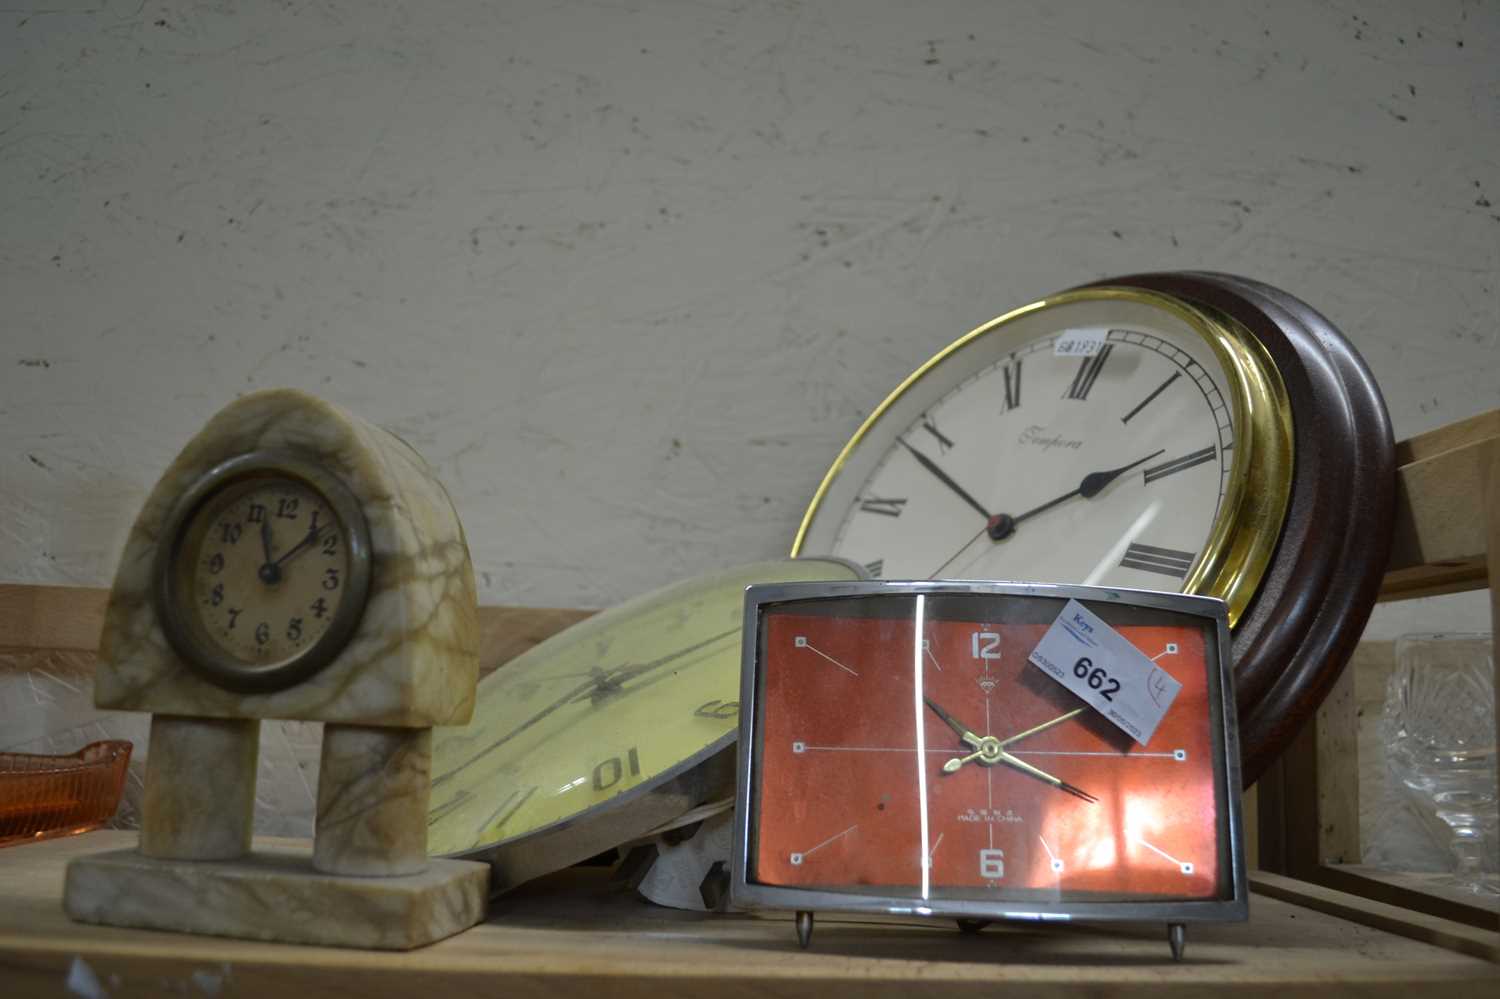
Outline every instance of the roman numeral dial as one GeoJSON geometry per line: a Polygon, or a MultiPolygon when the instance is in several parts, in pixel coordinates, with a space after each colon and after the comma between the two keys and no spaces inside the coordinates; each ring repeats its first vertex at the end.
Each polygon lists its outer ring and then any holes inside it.
{"type": "Polygon", "coordinates": [[[1209,541],[1236,439],[1225,375],[1214,346],[1180,321],[1132,321],[1080,310],[1076,320],[1061,317],[1053,322],[1024,324],[986,349],[984,357],[965,361],[961,370],[938,378],[941,367],[920,371],[887,404],[846,453],[806,528],[806,551],[849,557],[885,578],[991,578],[1122,585],[1187,586],[1198,554],[1209,541]]]}

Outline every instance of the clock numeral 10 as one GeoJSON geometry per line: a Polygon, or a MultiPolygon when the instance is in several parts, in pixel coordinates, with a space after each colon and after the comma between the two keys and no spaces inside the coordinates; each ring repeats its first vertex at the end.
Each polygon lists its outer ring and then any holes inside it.
{"type": "MultiPolygon", "coordinates": [[[[603,761],[593,769],[592,786],[597,791],[605,790],[617,784],[625,773],[625,766],[617,755],[603,761]]],[[[631,776],[639,776],[641,772],[637,747],[631,747],[627,754],[628,769],[631,776]]]]}
{"type": "Polygon", "coordinates": [[[973,658],[984,660],[997,660],[1001,658],[1001,654],[999,650],[1000,642],[1000,636],[993,632],[973,632],[971,636],[971,652],[973,658]]]}
{"type": "Polygon", "coordinates": [[[1002,849],[982,849],[978,851],[980,876],[989,880],[998,880],[1004,878],[1004,854],[1002,849]]]}

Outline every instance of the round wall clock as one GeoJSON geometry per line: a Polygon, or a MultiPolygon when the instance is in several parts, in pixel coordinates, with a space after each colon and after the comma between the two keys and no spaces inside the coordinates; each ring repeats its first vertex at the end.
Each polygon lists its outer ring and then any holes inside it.
{"type": "Polygon", "coordinates": [[[371,575],[370,535],[360,504],[341,481],[316,464],[287,452],[259,451],[227,460],[208,471],[187,490],[169,515],[157,553],[153,596],[158,618],[171,645],[189,669],[222,688],[246,692],[276,691],[312,676],[342,650],[364,611],[371,575]]]}
{"type": "Polygon", "coordinates": [[[1177,273],[1125,277],[1069,291],[1007,313],[955,342],[911,374],[859,428],[820,484],[794,542],[793,554],[828,553],[857,561],[883,578],[1025,579],[1145,588],[1217,596],[1229,604],[1246,781],[1252,781],[1291,738],[1337,677],[1367,619],[1388,554],[1393,510],[1393,448],[1388,418],[1372,377],[1349,343],[1310,307],[1276,290],[1225,274],[1177,273]]]}
{"type": "Polygon", "coordinates": [[[675,584],[595,615],[517,657],[481,681],[474,717],[466,727],[439,729],[435,742],[428,852],[491,862],[491,891],[499,892],[647,834],[702,805],[732,797],[735,777],[731,747],[738,731],[741,636],[746,587],[754,583],[860,579],[859,567],[838,559],[812,558],[756,563],[675,584]]]}

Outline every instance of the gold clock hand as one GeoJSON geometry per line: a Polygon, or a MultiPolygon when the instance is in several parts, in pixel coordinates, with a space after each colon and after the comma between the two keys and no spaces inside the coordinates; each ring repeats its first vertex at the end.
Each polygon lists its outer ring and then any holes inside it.
{"type": "Polygon", "coordinates": [[[1094,804],[1098,799],[1092,795],[1007,753],[1000,750],[997,761],[1043,781],[1059,789],[1094,804]]]}
{"type": "Polygon", "coordinates": [[[1002,748],[1052,727],[1077,716],[1085,711],[1087,707],[1080,707],[1051,720],[1038,725],[1003,740],[998,744],[1002,748]]]}
{"type": "Polygon", "coordinates": [[[955,772],[961,768],[964,764],[980,758],[984,755],[984,749],[979,749],[967,756],[951,758],[945,763],[942,769],[945,774],[950,774],[955,772]]]}

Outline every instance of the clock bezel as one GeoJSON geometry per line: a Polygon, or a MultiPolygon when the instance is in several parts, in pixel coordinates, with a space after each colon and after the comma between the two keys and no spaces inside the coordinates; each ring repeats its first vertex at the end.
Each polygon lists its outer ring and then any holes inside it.
{"type": "Polygon", "coordinates": [[[731,878],[731,902],[736,907],[993,920],[1044,922],[1078,920],[1198,922],[1242,921],[1248,917],[1248,889],[1240,803],[1240,758],[1227,607],[1221,599],[1192,595],[1096,586],[943,581],[878,581],[821,583],[809,582],[754,585],[747,589],[742,651],[739,742],[731,878]],[[1214,764],[1216,795],[1222,807],[1218,829],[1225,839],[1230,868],[1227,895],[1216,899],[1116,901],[990,901],[936,897],[929,899],[771,885],[751,880],[755,787],[759,775],[760,640],[764,610],[781,604],[853,598],[911,597],[917,594],[952,594],[1007,598],[1076,599],[1086,604],[1115,604],[1160,609],[1199,618],[1211,625],[1215,638],[1208,676],[1210,725],[1219,736],[1214,764]]]}
{"type": "Polygon", "coordinates": [[[1059,293],[1007,312],[969,332],[937,353],[906,378],[869,415],[845,445],[818,486],[798,528],[790,554],[823,554],[806,550],[808,536],[833,487],[855,453],[899,400],[943,365],[952,363],[981,339],[1049,309],[1080,302],[1127,302],[1162,310],[1200,335],[1225,371],[1236,434],[1234,455],[1226,488],[1207,539],[1184,580],[1181,592],[1222,598],[1227,602],[1231,627],[1249,605],[1272,562],[1289,501],[1294,470],[1292,415],[1285,387],[1265,348],[1239,323],[1224,314],[1157,292],[1123,286],[1104,285],[1059,293]]]}
{"type": "Polygon", "coordinates": [[[361,503],[338,477],[316,461],[290,451],[259,450],[232,457],[210,468],[183,493],[164,521],[153,567],[152,596],[156,618],[172,650],[187,667],[204,680],[226,690],[244,693],[269,693],[285,689],[314,676],[339,656],[356,630],[367,605],[374,565],[369,529],[361,503]],[[199,513],[225,490],[254,479],[296,481],[317,494],[332,510],[347,551],[348,569],[343,592],[327,629],[314,643],[293,655],[269,664],[249,664],[227,652],[207,637],[191,608],[190,568],[181,562],[187,537],[199,513]]]}

